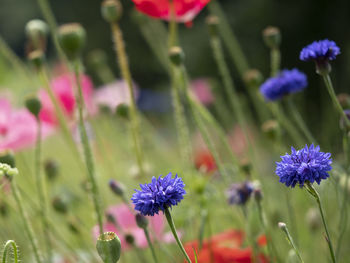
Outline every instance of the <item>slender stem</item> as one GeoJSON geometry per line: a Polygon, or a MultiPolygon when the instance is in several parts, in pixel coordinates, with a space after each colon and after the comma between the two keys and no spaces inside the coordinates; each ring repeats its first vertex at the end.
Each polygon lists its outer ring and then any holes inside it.
{"type": "Polygon", "coordinates": [[[323,79],[328,91],[333,103],[335,108],[338,112],[343,118],[346,125],[346,126],[350,127],[350,121],[346,115],[343,109],[338,100],[335,92],[333,86],[331,79],[329,74],[325,74],[327,75],[322,75],[323,79]]]}
{"type": "Polygon", "coordinates": [[[79,61],[77,60],[74,64],[75,79],[78,89],[76,99],[78,108],[79,122],[79,127],[81,139],[84,151],[84,155],[89,179],[92,189],[91,188],[94,206],[99,228],[100,235],[104,234],[103,233],[103,219],[100,196],[97,184],[94,163],[91,148],[90,149],[89,141],[84,121],[83,112],[83,104],[84,106],[83,94],[81,85],[80,80],[79,61]]]}
{"type": "Polygon", "coordinates": [[[11,190],[19,210],[20,216],[22,221],[24,225],[25,230],[28,237],[33,250],[35,259],[37,263],[43,263],[43,262],[39,253],[37,242],[34,236],[33,231],[29,223],[28,217],[23,207],[21,197],[16,184],[14,180],[11,183],[11,190]]]}
{"type": "Polygon", "coordinates": [[[291,201],[291,199],[289,193],[290,192],[285,192],[286,202],[287,207],[288,215],[292,230],[294,234],[295,240],[295,242],[298,246],[299,242],[299,231],[295,210],[291,201]]]}
{"type": "Polygon", "coordinates": [[[256,243],[252,235],[252,233],[250,225],[249,217],[248,213],[247,208],[244,203],[244,205],[241,206],[242,213],[244,218],[244,224],[245,228],[246,238],[248,244],[251,245],[252,253],[252,262],[258,262],[256,261],[257,257],[257,250],[256,243]]]}
{"type": "Polygon", "coordinates": [[[277,47],[273,48],[272,48],[270,52],[271,60],[271,77],[276,76],[280,69],[281,62],[281,58],[280,49],[277,47]]]}
{"type": "Polygon", "coordinates": [[[286,235],[286,237],[288,241],[292,247],[298,257],[300,261],[300,262],[304,263],[304,262],[298,249],[295,244],[293,239],[289,232],[289,231],[286,225],[280,229],[282,229],[282,230],[286,235]]]}
{"type": "Polygon", "coordinates": [[[315,198],[318,205],[322,220],[326,234],[326,241],[329,247],[330,255],[331,253],[332,262],[335,263],[337,262],[336,259],[334,251],[327,224],[325,218],[324,211],[321,200],[319,194],[312,184],[308,182],[306,186],[309,193],[315,198]]]}
{"type": "Polygon", "coordinates": [[[172,47],[177,45],[178,43],[178,26],[176,20],[176,12],[175,7],[174,0],[170,0],[170,4],[169,2],[170,8],[170,15],[169,30],[169,34],[168,45],[169,49],[172,47]]]}
{"type": "Polygon", "coordinates": [[[147,228],[145,228],[143,229],[148,243],[151,250],[152,256],[154,260],[155,263],[158,263],[158,260],[153,246],[152,242],[150,238],[149,232],[147,228]]]}
{"type": "Polygon", "coordinates": [[[134,148],[136,156],[138,167],[141,175],[145,174],[144,168],[143,157],[140,135],[139,118],[136,105],[133,84],[128,61],[127,54],[126,54],[122,31],[117,23],[111,23],[112,33],[116,50],[118,61],[123,79],[126,81],[129,91],[131,104],[130,105],[131,129],[131,131],[134,143],[134,148]]]}
{"type": "Polygon", "coordinates": [[[13,254],[13,261],[14,263],[18,263],[19,262],[18,255],[18,249],[16,244],[15,241],[11,240],[8,240],[5,245],[4,247],[2,259],[2,263],[6,263],[7,261],[7,257],[8,251],[10,248],[10,246],[12,246],[13,254]]]}
{"type": "Polygon", "coordinates": [[[306,125],[302,117],[296,107],[291,97],[287,98],[287,104],[288,108],[292,114],[297,124],[303,132],[305,136],[310,143],[313,143],[318,144],[316,140],[306,125]]]}
{"type": "Polygon", "coordinates": [[[173,219],[169,210],[169,208],[166,208],[164,212],[168,223],[170,227],[174,237],[180,249],[184,255],[186,260],[189,262],[187,263],[192,263],[183,246],[177,234],[176,228],[174,223],[173,219]]]}
{"type": "Polygon", "coordinates": [[[45,192],[45,187],[46,189],[44,177],[42,176],[41,169],[41,147],[42,133],[41,122],[39,118],[37,118],[37,135],[35,151],[35,170],[38,199],[40,206],[40,214],[42,223],[43,231],[43,236],[45,240],[46,250],[46,254],[48,262],[52,262],[52,244],[50,236],[50,229],[48,221],[47,208],[47,200],[45,192]]]}

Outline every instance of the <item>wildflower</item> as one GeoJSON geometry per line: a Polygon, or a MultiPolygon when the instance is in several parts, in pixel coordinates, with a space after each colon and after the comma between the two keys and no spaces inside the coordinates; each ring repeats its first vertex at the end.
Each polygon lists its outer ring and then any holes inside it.
{"type": "Polygon", "coordinates": [[[232,184],[229,188],[226,193],[227,195],[229,204],[234,205],[244,205],[250,198],[255,188],[253,183],[251,182],[243,182],[245,183],[240,183],[232,184]]]}
{"type": "Polygon", "coordinates": [[[332,169],[331,165],[332,163],[331,154],[329,153],[320,152],[320,147],[318,146],[314,147],[313,143],[309,148],[307,145],[304,148],[297,151],[292,146],[291,149],[292,153],[281,156],[282,162],[276,162],[277,167],[275,172],[280,178],[280,182],[292,187],[293,188],[297,183],[302,188],[306,182],[314,183],[315,181],[320,185],[321,180],[329,177],[328,171],[332,169]]]}
{"type": "MultiPolygon", "coordinates": [[[[149,16],[160,19],[167,20],[167,21],[171,20],[171,0],[132,0],[135,4],[136,9],[141,12],[149,16]]],[[[175,18],[177,22],[186,23],[192,21],[197,14],[211,1],[209,0],[175,0],[173,1],[175,12],[175,18]]]]}
{"type": "Polygon", "coordinates": [[[206,150],[201,150],[203,151],[199,151],[196,153],[194,163],[195,161],[195,168],[196,166],[197,170],[202,171],[206,173],[209,173],[214,171],[217,170],[217,166],[214,158],[210,151],[206,150]]]}
{"type": "Polygon", "coordinates": [[[263,83],[260,88],[261,93],[267,101],[275,101],[282,98],[287,95],[298,92],[306,88],[307,84],[307,78],[305,74],[296,69],[290,70],[283,70],[275,77],[270,78],[263,83]]]}
{"type": "Polygon", "coordinates": [[[163,177],[159,176],[159,178],[153,177],[152,182],[148,184],[140,185],[141,190],[136,190],[131,199],[135,205],[135,210],[139,210],[141,214],[146,215],[151,215],[158,214],[160,210],[164,212],[166,209],[178,204],[183,198],[186,193],[184,189],[184,184],[182,179],[176,175],[174,179],[171,172],[167,176],[163,177]]]}
{"type": "Polygon", "coordinates": [[[334,41],[331,41],[327,39],[323,39],[325,40],[315,41],[302,49],[300,53],[300,60],[305,61],[320,61],[318,62],[326,61],[330,61],[335,60],[336,56],[340,54],[340,49],[336,44],[334,41]]]}
{"type": "MultiPolygon", "coordinates": [[[[227,231],[217,234],[213,236],[208,239],[203,241],[201,249],[198,241],[194,241],[186,243],[184,247],[189,255],[192,262],[205,263],[221,263],[244,262],[249,263],[253,262],[253,258],[252,249],[249,247],[243,248],[244,238],[245,237],[244,232],[237,230],[227,230],[227,231]],[[196,251],[197,257],[197,262],[195,259],[194,249],[196,251]]],[[[265,236],[260,236],[257,241],[257,244],[261,247],[265,246],[267,241],[265,236]]],[[[269,262],[267,258],[261,253],[257,255],[259,259],[258,262],[266,263],[269,262]]]]}

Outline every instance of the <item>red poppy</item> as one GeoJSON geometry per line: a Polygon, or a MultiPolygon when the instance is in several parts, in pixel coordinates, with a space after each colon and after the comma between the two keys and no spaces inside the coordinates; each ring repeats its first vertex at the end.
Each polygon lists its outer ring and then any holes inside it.
{"type": "MultiPolygon", "coordinates": [[[[171,0],[132,0],[135,4],[137,9],[141,12],[152,17],[153,17],[165,20],[170,20],[171,14],[171,0]]],[[[175,7],[176,21],[186,23],[192,21],[195,16],[211,1],[209,0],[173,0],[174,6],[175,7]]]]}
{"type": "Polygon", "coordinates": [[[217,164],[216,166],[215,160],[211,153],[207,150],[203,150],[196,153],[195,158],[195,165],[198,170],[206,172],[212,172],[216,170],[217,168],[217,164]]]}
{"type": "MultiPolygon", "coordinates": [[[[203,241],[202,247],[199,251],[199,245],[197,241],[190,242],[185,244],[185,249],[189,256],[191,261],[195,262],[195,258],[194,249],[197,254],[198,263],[253,263],[252,255],[252,251],[250,247],[242,248],[244,237],[244,233],[241,231],[233,230],[229,230],[222,233],[218,234],[214,236],[209,239],[203,241]]],[[[268,261],[266,257],[261,253],[258,255],[259,263],[267,263],[268,261]]],[[[263,236],[259,238],[257,242],[259,246],[264,246],[266,243],[266,238],[263,236]]]]}

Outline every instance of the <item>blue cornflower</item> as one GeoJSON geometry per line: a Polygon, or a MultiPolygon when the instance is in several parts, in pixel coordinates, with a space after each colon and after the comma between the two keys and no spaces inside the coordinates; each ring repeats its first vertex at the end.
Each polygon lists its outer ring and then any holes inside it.
{"type": "Polygon", "coordinates": [[[253,192],[254,188],[255,188],[253,183],[251,182],[245,182],[243,183],[238,183],[232,184],[226,192],[226,194],[228,198],[228,203],[232,205],[244,205],[250,198],[253,192]]]}
{"type": "Polygon", "coordinates": [[[153,216],[154,214],[158,214],[160,210],[164,212],[164,210],[178,204],[183,198],[186,193],[184,189],[185,184],[181,178],[176,175],[174,179],[171,172],[168,175],[162,178],[160,175],[159,178],[153,177],[151,183],[142,185],[140,183],[141,190],[136,190],[131,199],[135,206],[135,210],[139,211],[143,215],[148,215],[153,216]]]}
{"type": "Polygon", "coordinates": [[[276,76],[268,79],[261,85],[260,90],[261,93],[267,101],[274,101],[280,99],[285,96],[291,93],[295,93],[300,91],[307,87],[307,78],[305,74],[296,69],[291,70],[283,70],[276,76]]]}
{"type": "Polygon", "coordinates": [[[336,56],[340,54],[340,49],[336,44],[334,41],[331,41],[327,39],[323,40],[317,41],[315,41],[302,49],[300,53],[300,60],[305,61],[312,61],[321,62],[335,60],[336,56]]]}
{"type": "Polygon", "coordinates": [[[285,184],[287,186],[291,186],[293,189],[297,183],[302,188],[306,182],[314,183],[315,181],[320,185],[321,180],[329,177],[328,171],[332,169],[332,163],[331,154],[329,153],[320,152],[320,147],[318,146],[314,147],[313,143],[309,148],[307,145],[302,149],[297,151],[292,146],[291,149],[292,153],[281,156],[282,162],[276,162],[277,166],[275,172],[280,178],[280,182],[285,184]]]}

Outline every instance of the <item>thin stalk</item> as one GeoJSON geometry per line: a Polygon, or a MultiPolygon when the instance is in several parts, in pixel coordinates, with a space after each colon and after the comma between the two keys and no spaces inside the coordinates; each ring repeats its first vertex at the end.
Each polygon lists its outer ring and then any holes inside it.
{"type": "Polygon", "coordinates": [[[178,236],[176,229],[175,224],[171,215],[169,208],[166,208],[164,212],[168,223],[172,232],[173,235],[177,243],[177,244],[184,255],[188,263],[192,263],[183,246],[181,241],[178,236]]]}
{"type": "Polygon", "coordinates": [[[256,261],[257,257],[257,248],[256,243],[253,237],[252,238],[252,233],[250,225],[249,217],[247,209],[247,208],[244,203],[241,207],[242,212],[244,219],[245,231],[246,235],[246,239],[249,245],[250,243],[252,250],[252,262],[258,262],[256,261]]]}
{"type": "Polygon", "coordinates": [[[154,260],[155,263],[158,263],[158,260],[153,246],[152,242],[150,238],[149,232],[147,228],[145,228],[143,229],[148,243],[151,250],[152,256],[154,260]]]}
{"type": "Polygon", "coordinates": [[[297,124],[302,131],[309,142],[312,143],[318,144],[316,140],[308,128],[299,112],[296,107],[291,97],[290,97],[288,98],[287,99],[287,105],[289,110],[293,116],[297,124]]]}
{"type": "Polygon", "coordinates": [[[13,261],[14,263],[18,263],[19,262],[18,253],[18,249],[16,244],[15,241],[11,240],[8,240],[5,245],[4,247],[2,259],[2,263],[7,263],[7,258],[8,252],[11,246],[12,246],[13,254],[13,261]]]}
{"type": "Polygon", "coordinates": [[[168,45],[169,50],[172,47],[177,45],[178,43],[178,26],[176,20],[176,14],[174,0],[170,0],[170,17],[169,28],[168,45]]]}
{"type": "Polygon", "coordinates": [[[34,236],[33,231],[29,223],[28,217],[24,209],[22,204],[22,200],[16,184],[14,180],[11,183],[11,190],[14,197],[16,203],[18,207],[21,219],[24,225],[25,231],[28,237],[31,246],[34,253],[34,256],[37,263],[43,263],[42,259],[41,258],[37,244],[37,242],[34,236]]]}
{"type": "Polygon", "coordinates": [[[51,239],[50,228],[48,220],[47,207],[46,189],[45,182],[44,178],[41,172],[41,149],[42,131],[41,122],[39,118],[37,118],[37,135],[35,151],[35,169],[36,183],[39,205],[40,203],[40,213],[41,221],[43,229],[43,236],[45,240],[46,250],[46,255],[48,262],[52,262],[52,244],[51,239]]]}
{"type": "Polygon", "coordinates": [[[290,234],[288,229],[286,225],[285,226],[285,223],[283,227],[281,227],[282,231],[286,234],[286,237],[288,241],[292,247],[300,261],[300,262],[304,263],[304,262],[298,249],[295,244],[291,235],[290,234]]]}
{"type": "Polygon", "coordinates": [[[131,131],[134,143],[134,148],[138,166],[141,175],[145,174],[144,168],[143,157],[140,135],[139,118],[136,105],[133,84],[128,61],[127,55],[125,50],[125,46],[122,32],[118,24],[119,23],[111,23],[112,33],[113,37],[119,65],[121,70],[121,74],[123,78],[127,84],[131,102],[130,107],[131,127],[131,131]]]}
{"type": "Polygon", "coordinates": [[[346,115],[343,109],[338,100],[335,92],[333,86],[331,79],[329,74],[325,74],[327,75],[322,75],[324,82],[331,98],[335,108],[341,116],[342,116],[347,127],[350,127],[350,121],[346,115]]]}
{"type": "Polygon", "coordinates": [[[288,192],[285,192],[286,202],[288,214],[289,219],[295,239],[295,242],[298,246],[299,242],[299,230],[297,222],[298,222],[295,214],[295,210],[291,202],[291,200],[288,192]]]}
{"type": "Polygon", "coordinates": [[[318,192],[317,191],[313,186],[312,184],[308,182],[306,185],[308,192],[315,198],[319,208],[320,213],[324,227],[326,234],[326,241],[328,245],[332,260],[333,263],[336,263],[337,261],[335,255],[335,254],[330,236],[327,223],[326,223],[323,206],[318,192]]]}
{"type": "Polygon", "coordinates": [[[89,143],[89,141],[84,121],[83,112],[83,108],[84,102],[83,97],[82,86],[81,88],[80,78],[79,61],[77,60],[74,64],[74,68],[75,78],[78,89],[76,97],[77,106],[78,106],[79,123],[79,127],[81,139],[83,147],[85,160],[89,179],[91,186],[92,197],[97,218],[99,229],[100,235],[104,234],[103,233],[103,216],[100,197],[96,179],[95,168],[91,149],[89,143]]]}
{"type": "Polygon", "coordinates": [[[209,2],[209,8],[210,12],[220,18],[219,28],[219,32],[228,51],[230,56],[236,67],[242,79],[247,70],[250,68],[247,60],[235,35],[229,24],[221,7],[218,0],[209,2]]]}
{"type": "Polygon", "coordinates": [[[281,61],[281,56],[280,49],[277,47],[270,49],[271,63],[271,77],[272,77],[276,76],[280,69],[281,61]]]}

